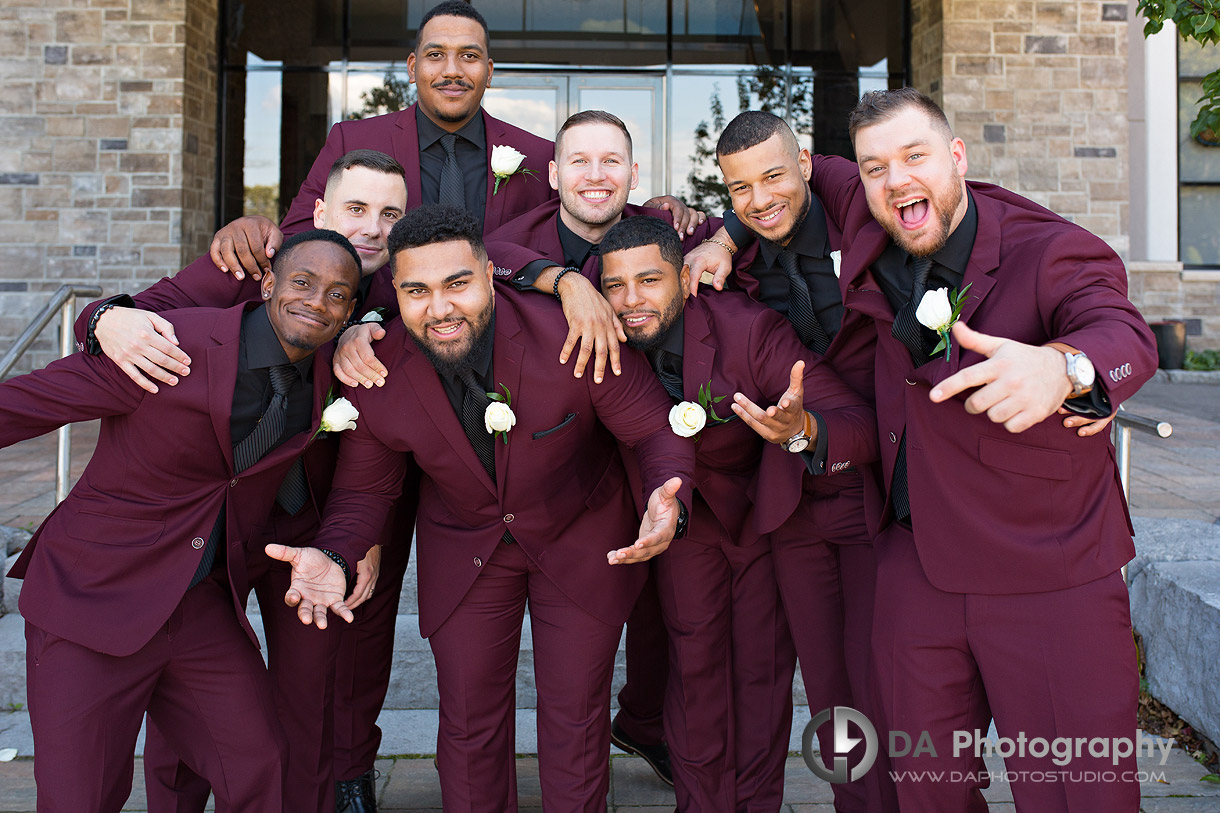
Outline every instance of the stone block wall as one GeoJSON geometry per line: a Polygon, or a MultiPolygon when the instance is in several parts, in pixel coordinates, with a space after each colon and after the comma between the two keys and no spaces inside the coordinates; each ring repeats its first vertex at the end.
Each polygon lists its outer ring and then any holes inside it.
{"type": "Polygon", "coordinates": [[[1126,40],[1128,9],[1126,2],[1031,0],[912,0],[912,71],[914,84],[943,105],[957,134],[966,142],[970,179],[996,182],[1035,200],[1102,237],[1125,257],[1129,246],[1126,40]]]}
{"type": "MultiPolygon", "coordinates": [[[[99,284],[109,293],[139,289],[182,266],[184,259],[195,256],[205,224],[210,234],[215,153],[215,103],[216,0],[10,0],[0,7],[0,238],[0,347],[7,346],[61,283],[99,284]]],[[[53,330],[48,329],[17,371],[44,365],[55,356],[53,330]]]]}
{"type": "Polygon", "coordinates": [[[1148,321],[1172,319],[1199,320],[1201,330],[1198,335],[1187,335],[1187,348],[1191,350],[1220,349],[1220,272],[1205,270],[1183,270],[1180,263],[1132,262],[1128,264],[1129,291],[1130,297],[1148,321]]]}

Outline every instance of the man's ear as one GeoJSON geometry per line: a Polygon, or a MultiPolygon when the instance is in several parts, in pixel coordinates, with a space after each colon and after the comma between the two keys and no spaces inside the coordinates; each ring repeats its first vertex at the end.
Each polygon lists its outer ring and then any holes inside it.
{"type": "Polygon", "coordinates": [[[690,290],[690,264],[684,263],[680,271],[680,284],[684,300],[689,296],[690,290]]]}
{"type": "Polygon", "coordinates": [[[320,198],[315,200],[315,207],[313,213],[313,225],[315,229],[319,229],[324,228],[325,218],[325,200],[320,198]]]}
{"type": "Polygon", "coordinates": [[[553,160],[551,160],[548,165],[548,178],[551,188],[557,191],[559,189],[558,172],[557,163],[553,160]]]}
{"type": "Polygon", "coordinates": [[[262,297],[264,301],[269,300],[273,292],[275,281],[274,273],[268,269],[263,275],[260,285],[262,297]]]}

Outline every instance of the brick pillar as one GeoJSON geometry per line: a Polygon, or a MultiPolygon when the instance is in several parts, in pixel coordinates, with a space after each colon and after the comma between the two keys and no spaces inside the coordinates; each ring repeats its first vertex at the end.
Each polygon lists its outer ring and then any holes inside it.
{"type": "Polygon", "coordinates": [[[942,104],[955,131],[966,142],[970,179],[997,182],[1028,197],[1099,235],[1125,257],[1129,246],[1126,36],[1128,7],[1125,2],[1025,0],[912,0],[912,68],[914,84],[942,104]]]}
{"type": "MultiPolygon", "coordinates": [[[[204,220],[210,231],[215,165],[215,104],[216,0],[78,0],[71,8],[30,0],[11,0],[0,10],[0,56],[7,68],[0,84],[0,347],[9,344],[60,283],[100,284],[108,293],[138,290],[160,277],[174,272],[197,253],[204,220]]],[[[40,367],[54,357],[53,331],[47,330],[20,368],[40,367]]]]}

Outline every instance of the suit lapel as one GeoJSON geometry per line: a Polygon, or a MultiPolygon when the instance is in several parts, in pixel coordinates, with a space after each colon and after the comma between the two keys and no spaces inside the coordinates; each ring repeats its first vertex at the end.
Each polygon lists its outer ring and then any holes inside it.
{"type": "MultiPolygon", "coordinates": [[[[507,297],[502,297],[496,310],[495,341],[493,349],[493,387],[503,395],[502,384],[512,395],[514,412],[523,408],[517,401],[521,395],[520,385],[525,348],[519,339],[520,325],[517,313],[506,301],[507,297]]],[[[497,486],[502,491],[507,479],[509,455],[513,448],[516,433],[509,431],[507,445],[497,438],[494,443],[496,464],[497,486]]]]}
{"type": "MultiPolygon", "coordinates": [[[[712,339],[711,332],[701,300],[690,299],[684,313],[683,376],[683,398],[697,403],[698,392],[701,387],[711,382],[715,359],[715,347],[712,339]]],[[[712,393],[717,396],[727,393],[712,393]]]]}
{"type": "Polygon", "coordinates": [[[397,128],[392,138],[396,154],[411,157],[403,164],[406,170],[407,202],[408,210],[422,204],[422,187],[418,162],[419,148],[416,114],[417,104],[412,104],[409,108],[398,114],[395,123],[397,128]]]}
{"type": "MultiPolygon", "coordinates": [[[[491,154],[495,145],[506,143],[507,138],[502,123],[490,116],[482,111],[485,127],[485,135],[487,159],[487,186],[484,222],[490,226],[499,226],[504,222],[503,213],[504,201],[501,195],[495,193],[495,179],[491,169],[491,154]]],[[[485,232],[490,231],[489,227],[485,226],[485,232]]]]}
{"type": "Polygon", "coordinates": [[[215,433],[229,470],[233,469],[231,425],[232,405],[238,366],[238,355],[240,344],[240,323],[245,307],[231,308],[216,321],[211,338],[218,343],[206,350],[207,362],[209,412],[215,433]]]}
{"type": "Polygon", "coordinates": [[[845,306],[879,321],[892,324],[895,314],[872,274],[870,268],[888,244],[890,238],[878,224],[871,222],[860,230],[850,250],[841,256],[840,288],[845,306]]]}
{"type": "Polygon", "coordinates": [[[434,425],[439,436],[444,438],[471,473],[490,492],[495,493],[495,488],[468,438],[457,414],[450,406],[448,397],[433,366],[419,349],[412,348],[410,357],[404,366],[404,371],[422,405],[435,405],[422,411],[434,425]]]}

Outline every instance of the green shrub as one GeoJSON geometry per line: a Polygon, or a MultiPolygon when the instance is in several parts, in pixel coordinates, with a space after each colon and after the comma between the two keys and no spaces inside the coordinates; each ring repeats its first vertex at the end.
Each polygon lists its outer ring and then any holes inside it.
{"type": "Polygon", "coordinates": [[[1186,354],[1183,369],[1187,370],[1204,371],[1211,371],[1220,370],[1220,351],[1216,350],[1204,350],[1200,351],[1187,351],[1186,354]]]}

